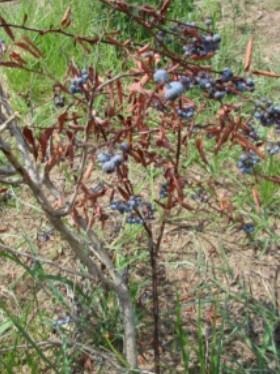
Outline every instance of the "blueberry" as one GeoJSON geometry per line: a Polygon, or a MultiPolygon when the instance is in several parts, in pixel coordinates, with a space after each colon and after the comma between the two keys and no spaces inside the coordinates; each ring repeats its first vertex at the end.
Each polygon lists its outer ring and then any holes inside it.
{"type": "Polygon", "coordinates": [[[223,68],[221,79],[225,82],[226,82],[230,81],[233,77],[233,73],[231,69],[229,68],[225,68],[224,70],[223,68]]]}
{"type": "Polygon", "coordinates": [[[64,107],[65,105],[65,100],[64,96],[57,94],[55,96],[54,94],[53,100],[55,107],[60,108],[64,107]]]}
{"type": "Polygon", "coordinates": [[[260,158],[255,154],[250,152],[251,153],[246,153],[242,154],[237,162],[237,166],[242,173],[247,174],[251,174],[255,165],[259,162],[260,162],[260,158]]]}
{"type": "Polygon", "coordinates": [[[82,83],[87,83],[85,82],[89,79],[89,75],[87,70],[86,69],[82,69],[81,72],[80,76],[81,82],[82,83]]]}
{"type": "Polygon", "coordinates": [[[110,160],[110,162],[114,163],[115,167],[120,166],[123,161],[123,156],[121,154],[117,154],[113,156],[110,160]]]}
{"type": "Polygon", "coordinates": [[[254,117],[259,120],[261,119],[262,113],[258,111],[257,110],[254,114],[254,117]]]}
{"type": "Polygon", "coordinates": [[[132,210],[130,206],[124,201],[113,201],[110,205],[110,206],[112,210],[116,210],[121,214],[129,212],[132,210]]]}
{"type": "Polygon", "coordinates": [[[181,82],[177,81],[173,81],[171,82],[165,86],[165,93],[164,95],[166,100],[171,100],[171,101],[176,99],[180,96],[182,95],[185,90],[185,88],[183,84],[181,82]]]}
{"type": "Polygon", "coordinates": [[[192,83],[190,78],[186,76],[182,76],[180,79],[180,81],[183,85],[185,89],[185,90],[189,88],[190,88],[192,83]]]}
{"type": "Polygon", "coordinates": [[[275,143],[272,142],[268,144],[266,148],[267,153],[271,156],[275,155],[279,153],[280,153],[280,142],[277,142],[275,143]]]}
{"type": "Polygon", "coordinates": [[[213,98],[219,100],[223,98],[226,94],[226,92],[224,91],[215,91],[212,95],[213,98]]]}
{"type": "Polygon", "coordinates": [[[148,202],[147,202],[143,204],[142,212],[145,219],[150,220],[154,219],[154,210],[152,204],[148,202]]]}
{"type": "Polygon", "coordinates": [[[76,85],[72,83],[71,84],[69,89],[71,94],[73,94],[80,93],[81,91],[80,87],[79,87],[76,85]]]}
{"type": "Polygon", "coordinates": [[[169,76],[166,70],[162,69],[157,69],[159,70],[156,70],[153,76],[154,81],[157,83],[164,83],[168,82],[169,78],[169,76]]]}
{"type": "Polygon", "coordinates": [[[273,106],[274,114],[279,115],[280,115],[280,106],[273,106]]]}
{"type": "Polygon", "coordinates": [[[129,215],[127,218],[127,223],[130,224],[143,224],[143,222],[142,218],[141,218],[136,215],[129,215]]]}
{"type": "Polygon", "coordinates": [[[207,90],[211,89],[212,85],[213,85],[213,81],[209,78],[200,78],[199,81],[199,87],[202,89],[207,89],[207,90]]]}
{"type": "Polygon", "coordinates": [[[236,87],[238,91],[243,92],[247,91],[247,86],[245,82],[241,81],[237,81],[236,83],[236,87]]]}
{"type": "Polygon", "coordinates": [[[126,152],[129,150],[129,144],[126,142],[124,142],[120,144],[119,147],[121,151],[126,152]]]}
{"type": "Polygon", "coordinates": [[[220,34],[214,34],[212,37],[213,42],[216,43],[220,43],[221,42],[221,38],[220,34]]]}
{"type": "Polygon", "coordinates": [[[102,170],[107,173],[109,174],[110,173],[114,172],[116,167],[115,163],[110,160],[105,162],[102,165],[102,170]]]}
{"type": "Polygon", "coordinates": [[[213,43],[213,39],[211,35],[208,35],[203,38],[203,42],[206,43],[212,44],[213,43]]]}
{"type": "Polygon", "coordinates": [[[110,160],[112,156],[113,155],[111,155],[107,153],[102,152],[97,154],[97,159],[100,163],[104,163],[110,160]]]}
{"type": "Polygon", "coordinates": [[[169,184],[168,183],[163,183],[160,187],[160,189],[159,193],[160,199],[166,198],[168,195],[169,184]]]}
{"type": "Polygon", "coordinates": [[[184,56],[187,57],[191,56],[193,53],[193,47],[188,45],[184,46],[183,45],[184,56]]]}
{"type": "Polygon", "coordinates": [[[246,232],[248,234],[250,234],[254,232],[255,231],[255,227],[253,223],[247,223],[242,226],[242,230],[246,232]]]}
{"type": "Polygon", "coordinates": [[[253,80],[249,78],[248,79],[247,78],[245,82],[247,86],[248,87],[251,89],[254,89],[255,88],[255,84],[253,80]]]}
{"type": "Polygon", "coordinates": [[[131,196],[129,200],[128,201],[128,205],[132,208],[130,209],[135,209],[139,207],[142,202],[142,198],[139,196],[131,196]]]}
{"type": "Polygon", "coordinates": [[[186,107],[181,109],[177,109],[177,113],[180,117],[184,119],[188,119],[192,117],[193,117],[195,111],[194,107],[190,106],[191,107],[186,107]]]}

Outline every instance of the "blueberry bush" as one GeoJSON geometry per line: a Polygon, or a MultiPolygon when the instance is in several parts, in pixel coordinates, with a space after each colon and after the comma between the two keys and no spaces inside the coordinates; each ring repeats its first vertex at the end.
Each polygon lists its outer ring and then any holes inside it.
{"type": "MultiPolygon", "coordinates": [[[[257,77],[280,78],[275,72],[254,70],[252,60],[252,42],[248,42],[243,74],[237,73],[230,67],[215,68],[210,62],[219,52],[222,39],[211,19],[198,23],[174,19],[168,14],[173,1],[164,0],[159,7],[145,4],[137,5],[124,1],[100,0],[100,7],[130,20],[134,27],[145,31],[145,39],[125,38],[117,29],[94,35],[76,34],[71,7],[67,8],[62,18],[55,24],[41,28],[30,25],[27,16],[19,25],[1,16],[0,68],[9,70],[8,75],[19,74],[39,77],[40,83],[52,98],[50,119],[46,108],[42,110],[44,117],[40,122],[40,116],[28,122],[22,113],[35,106],[44,107],[44,101],[24,97],[25,104],[11,103],[2,83],[0,108],[1,194],[7,194],[7,186],[27,186],[38,206],[54,229],[66,243],[83,269],[83,275],[91,283],[97,284],[107,298],[101,308],[105,313],[92,317],[94,308],[81,286],[76,314],[57,319],[52,326],[56,334],[65,326],[77,325],[78,334],[74,336],[76,347],[81,346],[85,338],[91,346],[110,348],[117,358],[117,372],[145,372],[147,354],[151,354],[155,373],[167,372],[169,351],[173,353],[173,363],[187,372],[215,373],[231,371],[223,360],[226,345],[220,332],[226,328],[219,323],[222,313],[217,304],[209,306],[205,318],[210,330],[203,334],[202,319],[189,323],[196,326],[195,341],[198,347],[193,358],[186,349],[188,336],[192,332],[186,333],[179,290],[169,298],[173,303],[175,329],[166,324],[162,302],[164,277],[161,258],[166,246],[170,229],[189,230],[198,236],[215,222],[222,227],[231,228],[244,235],[258,248],[258,216],[269,215],[277,221],[279,214],[272,209],[279,192],[280,108],[278,103],[257,95],[257,77]],[[43,38],[54,38],[72,42],[87,56],[102,47],[116,50],[123,68],[113,72],[105,67],[91,64],[89,58],[84,65],[70,58],[61,80],[53,75],[44,61],[43,38]],[[250,206],[255,215],[250,215],[240,208],[236,191],[244,183],[250,192],[250,206]],[[150,284],[150,296],[140,292],[139,277],[150,284]],[[96,343],[89,338],[87,320],[91,329],[99,331],[96,343]],[[106,317],[112,323],[105,334],[106,317]],[[264,197],[268,188],[271,192],[267,204],[264,197]],[[142,254],[135,249],[139,242],[142,254]]],[[[10,320],[41,358],[45,366],[59,372],[72,372],[80,360],[85,368],[92,371],[90,349],[75,359],[64,353],[63,369],[33,341],[31,335],[14,317],[10,320]]],[[[277,329],[267,331],[269,356],[279,363],[279,344],[276,339],[277,329]]],[[[256,342],[251,347],[261,370],[267,370],[269,361],[256,342]]],[[[277,313],[253,300],[244,313],[252,315],[257,308],[263,308],[277,323],[277,313]]],[[[20,255],[3,242],[0,247],[13,258],[20,255]]],[[[38,239],[41,243],[49,240],[54,232],[45,230],[38,239]]],[[[31,253],[34,264],[40,267],[40,259],[31,253]]],[[[111,359],[111,355],[101,350],[100,357],[111,359]]],[[[70,339],[62,342],[63,350],[70,344],[70,339]]],[[[200,316],[202,307],[198,301],[197,309],[200,316]]],[[[7,313],[8,305],[0,305],[7,313]]],[[[42,273],[37,269],[37,279],[42,273]]]]}

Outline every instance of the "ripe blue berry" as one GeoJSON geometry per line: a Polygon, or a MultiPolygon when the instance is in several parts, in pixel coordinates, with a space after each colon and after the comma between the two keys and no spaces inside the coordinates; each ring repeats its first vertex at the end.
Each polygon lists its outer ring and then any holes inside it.
{"type": "Polygon", "coordinates": [[[117,154],[113,156],[110,160],[110,162],[114,163],[115,167],[119,166],[123,162],[123,158],[121,154],[117,154]]]}
{"type": "Polygon", "coordinates": [[[130,224],[143,224],[143,220],[139,217],[136,215],[129,215],[127,218],[127,223],[130,224]]]}
{"type": "Polygon", "coordinates": [[[237,163],[237,166],[241,172],[242,173],[247,174],[251,174],[256,164],[260,162],[260,158],[254,153],[250,153],[242,153],[237,163]]]}
{"type": "Polygon", "coordinates": [[[107,173],[111,173],[115,171],[116,167],[115,163],[110,160],[105,162],[102,165],[102,170],[107,173]]]}
{"type": "Polygon", "coordinates": [[[135,209],[139,207],[140,206],[142,202],[142,198],[139,196],[131,196],[129,200],[128,201],[128,205],[132,208],[130,209],[135,209]]]}
{"type": "Polygon", "coordinates": [[[243,231],[248,234],[252,234],[255,230],[255,227],[253,223],[247,223],[243,225],[242,228],[243,231]]]}
{"type": "Polygon", "coordinates": [[[110,160],[112,156],[112,155],[109,154],[104,152],[99,153],[97,155],[97,159],[100,163],[104,163],[110,160]]]}
{"type": "Polygon", "coordinates": [[[220,34],[214,34],[212,38],[213,42],[216,43],[220,43],[221,42],[221,38],[220,34]]]}
{"type": "Polygon", "coordinates": [[[119,200],[117,201],[112,201],[110,205],[110,206],[112,210],[116,210],[120,213],[123,214],[131,211],[133,209],[124,201],[119,200]]]}
{"type": "Polygon", "coordinates": [[[176,99],[180,96],[182,95],[185,90],[185,88],[183,84],[181,82],[177,81],[173,81],[171,82],[165,86],[165,91],[164,96],[166,100],[168,100],[172,101],[176,99]]]}
{"type": "Polygon", "coordinates": [[[280,142],[272,142],[268,144],[266,148],[267,153],[271,156],[275,155],[279,153],[280,153],[280,142]]]}
{"type": "Polygon", "coordinates": [[[226,82],[230,81],[233,77],[233,73],[231,69],[229,68],[225,68],[225,70],[224,68],[222,72],[221,79],[225,82],[226,82]]]}
{"type": "Polygon", "coordinates": [[[212,95],[213,98],[219,100],[221,100],[226,94],[226,92],[224,91],[214,91],[212,95]]]}
{"type": "Polygon", "coordinates": [[[81,93],[81,91],[80,87],[75,84],[72,82],[69,89],[71,94],[81,93]]]}
{"type": "Polygon", "coordinates": [[[160,199],[162,199],[168,196],[169,183],[168,185],[168,183],[164,183],[162,184],[161,184],[159,193],[160,199]]]}
{"type": "Polygon", "coordinates": [[[192,106],[188,106],[190,107],[184,107],[181,109],[177,109],[177,113],[180,117],[184,119],[188,119],[192,118],[195,112],[195,108],[192,106]]]}
{"type": "Polygon", "coordinates": [[[167,83],[169,79],[169,76],[166,70],[164,69],[160,69],[156,70],[153,76],[154,81],[157,83],[167,83]]]}
{"type": "Polygon", "coordinates": [[[126,142],[124,142],[120,144],[119,147],[121,151],[126,152],[129,150],[129,144],[126,142]]]}

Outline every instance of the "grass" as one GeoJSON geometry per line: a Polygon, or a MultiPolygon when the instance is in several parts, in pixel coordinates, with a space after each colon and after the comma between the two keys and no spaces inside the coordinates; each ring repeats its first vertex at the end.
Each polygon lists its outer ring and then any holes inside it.
{"type": "MultiPolygon", "coordinates": [[[[270,181],[244,177],[233,171],[240,149],[225,149],[217,155],[212,154],[207,167],[202,163],[194,144],[189,144],[182,166],[188,177],[195,173],[202,179],[207,194],[213,195],[211,184],[203,178],[206,171],[212,179],[220,182],[221,197],[226,192],[239,215],[247,221],[254,222],[256,229],[252,235],[245,236],[234,223],[225,224],[219,215],[200,213],[195,218],[198,223],[206,221],[207,227],[202,231],[181,227],[194,224],[192,214],[175,214],[173,220],[179,222],[179,228],[172,226],[163,246],[160,261],[167,274],[161,288],[162,321],[166,334],[162,335],[164,372],[168,373],[175,369],[183,373],[276,373],[280,363],[280,353],[273,337],[279,318],[277,310],[277,271],[274,258],[279,240],[279,189],[270,181]],[[260,195],[261,209],[257,207],[251,191],[255,187],[260,195]]],[[[88,365],[95,365],[96,372],[102,373],[115,366],[126,372],[122,353],[122,334],[119,314],[115,296],[109,291],[104,292],[87,277],[85,272],[74,260],[55,234],[48,241],[38,241],[35,236],[45,222],[32,199],[25,190],[14,189],[14,197],[0,207],[11,229],[3,237],[16,250],[49,257],[54,249],[54,265],[58,262],[63,268],[80,270],[85,276],[70,275],[42,262],[27,261],[19,256],[1,250],[1,263],[4,269],[2,299],[0,307],[0,371],[4,373],[25,372],[35,373],[52,365],[57,373],[70,373],[88,365]],[[54,332],[53,323],[72,315],[74,322],[64,324],[54,332]]],[[[59,22],[67,6],[71,6],[73,14],[72,30],[80,34],[103,34],[114,26],[123,32],[124,38],[131,37],[141,40],[148,38],[146,32],[137,29],[122,16],[107,12],[97,1],[83,0],[83,6],[75,0],[41,2],[28,0],[13,9],[0,6],[6,19],[18,23],[28,13],[28,24],[42,28],[59,22]]],[[[136,316],[144,365],[150,365],[146,342],[150,340],[149,329],[150,324],[149,307],[150,275],[147,270],[148,255],[140,228],[125,225],[117,237],[109,238],[100,230],[99,235],[104,237],[112,250],[115,262],[120,270],[134,269],[131,278],[131,291],[136,307],[136,316]]],[[[85,56],[84,50],[65,38],[41,37],[29,34],[44,53],[44,61],[37,61],[27,56],[31,67],[44,70],[53,76],[53,81],[68,83],[64,73],[71,58],[81,67],[92,63],[100,72],[110,70],[115,74],[125,68],[117,50],[100,44],[85,56]]],[[[236,72],[242,72],[242,57],[252,28],[238,25],[238,19],[242,14],[242,7],[234,7],[233,22],[223,23],[221,3],[215,0],[202,2],[175,0],[170,17],[198,21],[206,15],[211,15],[215,28],[221,26],[223,41],[220,53],[213,59],[213,67],[218,70],[226,66],[233,66],[236,72]]],[[[57,115],[52,103],[52,83],[36,74],[28,74],[22,71],[9,70],[7,74],[7,81],[12,93],[14,106],[26,120],[36,126],[45,127],[54,121],[57,115]]],[[[151,168],[145,176],[136,167],[132,172],[140,193],[146,185],[146,193],[155,198],[158,194],[156,183],[158,171],[151,168]]],[[[258,78],[256,95],[280,98],[277,93],[278,81],[258,78]]],[[[261,168],[263,175],[280,175],[279,159],[271,158],[262,163],[261,168]]],[[[207,115],[201,114],[199,122],[204,123],[215,110],[217,104],[209,103],[207,115]]],[[[256,47],[253,63],[262,67],[262,55],[256,47]]],[[[193,98],[199,104],[200,98],[194,91],[193,98]]],[[[210,139],[205,148],[212,149],[213,145],[210,139]]],[[[248,114],[252,106],[249,102],[248,114]]],[[[189,194],[193,192],[190,185],[189,194]]]]}

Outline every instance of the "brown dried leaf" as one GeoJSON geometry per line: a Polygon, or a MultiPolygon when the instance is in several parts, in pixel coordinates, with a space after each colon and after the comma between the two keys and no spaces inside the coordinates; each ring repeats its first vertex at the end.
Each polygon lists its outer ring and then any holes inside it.
{"type": "Polygon", "coordinates": [[[48,145],[49,140],[54,130],[54,128],[52,127],[45,129],[41,135],[40,135],[39,140],[41,155],[43,161],[45,158],[48,145]]]}
{"type": "Polygon", "coordinates": [[[12,29],[10,28],[5,20],[1,15],[0,18],[0,22],[3,26],[5,31],[10,38],[14,41],[15,39],[12,29]]]}
{"type": "Polygon", "coordinates": [[[201,158],[202,159],[204,163],[208,165],[208,160],[207,160],[204,148],[203,142],[201,138],[198,138],[196,141],[196,146],[201,158]]]}
{"type": "Polygon", "coordinates": [[[236,134],[234,138],[235,142],[236,142],[247,151],[250,150],[256,153],[259,157],[263,159],[265,158],[263,153],[260,151],[258,147],[253,144],[245,137],[239,134],[236,134]]]}
{"type": "Polygon", "coordinates": [[[38,57],[42,57],[43,55],[43,54],[39,48],[35,45],[31,39],[26,36],[23,36],[22,39],[37,53],[38,57]]]}
{"type": "Polygon", "coordinates": [[[259,213],[260,209],[261,202],[260,199],[260,195],[257,189],[255,188],[257,187],[253,187],[252,189],[252,193],[253,199],[255,203],[256,207],[256,209],[259,213]]]}
{"type": "Polygon", "coordinates": [[[10,56],[10,60],[13,60],[18,63],[22,65],[26,64],[27,62],[22,58],[20,54],[14,51],[12,52],[11,52],[9,56],[10,56]]]}
{"type": "Polygon", "coordinates": [[[23,130],[23,135],[25,139],[31,146],[33,154],[34,154],[35,158],[37,158],[38,154],[38,150],[33,134],[32,130],[27,127],[24,127],[23,130]]]}
{"type": "Polygon", "coordinates": [[[218,196],[219,202],[219,206],[221,211],[224,212],[228,212],[226,213],[231,214],[233,210],[233,206],[229,196],[227,192],[223,192],[218,196]]]}
{"type": "Polygon", "coordinates": [[[13,61],[0,61],[0,66],[4,66],[12,68],[23,68],[23,65],[13,61]]]}
{"type": "Polygon", "coordinates": [[[280,78],[280,74],[278,73],[277,73],[270,71],[257,70],[253,70],[252,73],[259,76],[264,76],[274,78],[280,78]]]}
{"type": "Polygon", "coordinates": [[[118,189],[120,193],[126,201],[127,200],[129,199],[129,195],[124,189],[119,186],[118,185],[118,189]]]}
{"type": "Polygon", "coordinates": [[[252,59],[253,47],[253,38],[251,37],[248,42],[247,44],[246,51],[244,59],[244,68],[245,72],[249,71],[251,66],[252,59]]]}
{"type": "Polygon", "coordinates": [[[67,8],[61,20],[61,24],[62,28],[66,28],[70,26],[71,22],[71,20],[72,12],[70,7],[67,7],[67,8]]]}
{"type": "Polygon", "coordinates": [[[120,80],[117,80],[116,84],[117,86],[117,93],[120,106],[122,107],[123,103],[123,93],[122,84],[120,80]]]}
{"type": "Polygon", "coordinates": [[[23,41],[19,41],[14,44],[28,52],[36,58],[40,58],[42,55],[42,53],[37,51],[37,47],[35,50],[33,47],[33,45],[28,42],[23,41]]]}
{"type": "Polygon", "coordinates": [[[90,161],[88,166],[85,171],[83,175],[83,181],[85,181],[89,180],[90,177],[93,171],[94,167],[94,162],[92,161],[90,161]]]}
{"type": "Polygon", "coordinates": [[[171,0],[164,0],[160,8],[160,14],[163,15],[168,11],[168,9],[171,4],[171,0]]]}
{"type": "Polygon", "coordinates": [[[280,186],[280,177],[278,176],[271,176],[261,175],[261,177],[272,182],[276,184],[279,184],[280,186]]]}

